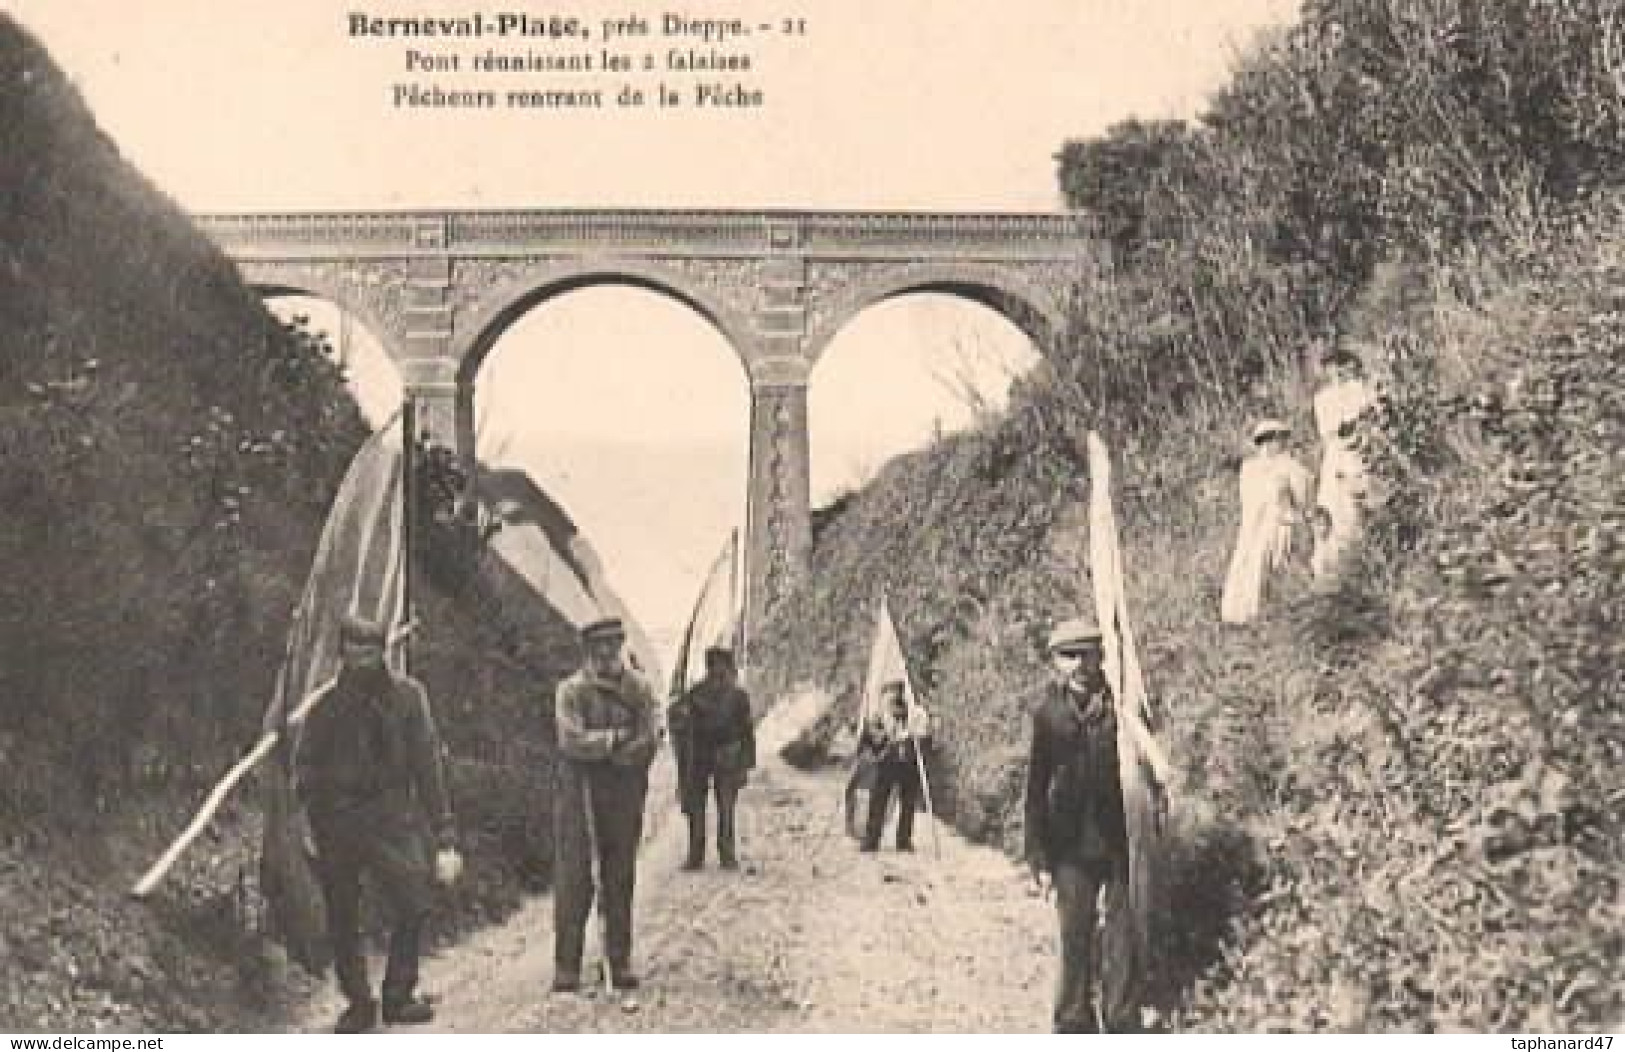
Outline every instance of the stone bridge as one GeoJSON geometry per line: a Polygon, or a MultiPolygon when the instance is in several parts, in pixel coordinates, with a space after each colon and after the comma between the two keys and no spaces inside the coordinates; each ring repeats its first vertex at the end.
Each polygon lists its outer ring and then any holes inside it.
{"type": "Polygon", "coordinates": [[[1110,266],[1109,251],[1086,216],[1070,214],[525,209],[494,211],[430,211],[203,215],[197,223],[235,260],[246,281],[267,295],[311,295],[330,301],[366,326],[392,357],[426,427],[473,462],[473,386],[482,361],[509,326],[531,308],[577,288],[601,284],[633,285],[674,297],[707,319],[734,349],[750,386],[750,408],[745,561],[747,625],[754,630],[810,565],[809,448],[806,389],[812,369],[835,335],[865,307],[920,290],[956,294],[995,309],[1023,330],[1045,354],[1062,329],[1072,287],[1102,275],[1110,266]]]}

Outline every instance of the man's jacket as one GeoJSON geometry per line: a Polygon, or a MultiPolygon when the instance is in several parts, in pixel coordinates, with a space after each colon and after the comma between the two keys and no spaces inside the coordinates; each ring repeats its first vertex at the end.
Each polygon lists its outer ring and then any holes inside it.
{"type": "Polygon", "coordinates": [[[305,719],[295,756],[299,798],[314,818],[364,821],[381,817],[416,816],[428,820],[442,843],[449,843],[455,831],[443,769],[442,748],[424,687],[417,680],[380,670],[375,673],[345,669],[305,719]]]}
{"type": "Polygon", "coordinates": [[[859,751],[876,762],[914,767],[919,761],[918,749],[931,735],[930,718],[922,706],[911,706],[907,717],[900,719],[888,713],[872,717],[864,730],[859,742],[859,751]]]}
{"type": "Polygon", "coordinates": [[[582,763],[610,763],[618,766],[647,768],[656,754],[665,727],[660,706],[641,677],[627,668],[610,678],[600,678],[584,667],[562,682],[557,689],[555,713],[558,747],[565,758],[582,763]]]}
{"type": "Polygon", "coordinates": [[[1062,861],[1103,861],[1126,858],[1127,836],[1116,742],[1116,721],[1112,698],[1104,686],[1094,698],[1079,695],[1060,684],[1052,684],[1036,698],[1025,802],[1025,851],[1029,861],[1046,868],[1062,861]]]}
{"type": "Polygon", "coordinates": [[[736,685],[725,685],[702,680],[671,706],[668,718],[680,765],[686,769],[691,766],[720,772],[737,773],[753,769],[756,763],[754,726],[748,694],[736,685]]]}

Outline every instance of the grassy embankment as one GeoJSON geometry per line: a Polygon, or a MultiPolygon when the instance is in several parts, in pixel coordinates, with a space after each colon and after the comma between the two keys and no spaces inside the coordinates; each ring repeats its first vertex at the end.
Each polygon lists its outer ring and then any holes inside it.
{"type": "Polygon", "coordinates": [[[914,665],[942,719],[937,797],[967,834],[1013,846],[1019,839],[1026,690],[1043,676],[1038,645],[1049,622],[1089,600],[1081,580],[1083,468],[1066,434],[1078,421],[1103,430],[1116,455],[1132,610],[1180,774],[1155,998],[1183,1029],[1590,1029],[1625,1021],[1621,812],[1625,725],[1621,702],[1625,479],[1625,228],[1617,85],[1597,6],[1410,0],[1380,9],[1337,1],[1306,6],[1301,24],[1254,47],[1196,125],[1127,123],[1061,152],[1061,183],[1074,203],[1098,211],[1118,251],[1117,279],[1083,291],[1079,324],[998,420],[898,462],[819,525],[813,583],[787,606],[769,640],[781,684],[810,679],[835,689],[849,714],[879,587],[887,587],[914,665]],[[1262,621],[1241,629],[1218,624],[1218,594],[1236,525],[1235,471],[1247,426],[1265,412],[1294,422],[1299,456],[1315,465],[1308,346],[1329,325],[1357,341],[1383,397],[1363,436],[1383,494],[1364,553],[1335,595],[1313,595],[1301,574],[1280,584],[1262,621]]]}
{"type": "MultiPolygon", "coordinates": [[[[290,987],[269,964],[256,871],[260,817],[250,783],[149,904],[134,904],[124,892],[257,731],[329,498],[365,429],[338,376],[309,337],[284,329],[170,201],[129,168],[45,52],[11,21],[0,18],[0,444],[5,460],[0,492],[0,779],[1,1027],[11,1030],[188,1030],[266,1028],[290,987]]],[[[453,782],[471,857],[468,882],[445,904],[440,935],[505,913],[547,876],[546,767],[540,707],[574,643],[552,615],[509,601],[505,620],[490,610],[501,576],[487,573],[454,598],[430,588],[422,603],[427,630],[416,654],[454,757],[453,782]]]]}

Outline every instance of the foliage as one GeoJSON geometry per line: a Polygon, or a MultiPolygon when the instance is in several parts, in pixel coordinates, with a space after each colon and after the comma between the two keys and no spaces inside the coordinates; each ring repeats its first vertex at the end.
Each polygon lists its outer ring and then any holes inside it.
{"type": "MultiPolygon", "coordinates": [[[[296,986],[271,968],[254,882],[258,816],[244,788],[145,909],[131,910],[127,887],[182,825],[205,791],[257,734],[329,501],[366,429],[320,339],[299,326],[283,327],[241,282],[230,262],[124,162],[38,43],[0,14],[0,890],[17,922],[0,936],[0,1014],[15,1029],[213,1030],[271,1017],[255,1014],[296,986]]],[[[443,934],[501,915],[542,884],[550,849],[545,823],[550,771],[542,708],[554,679],[574,659],[574,633],[489,560],[472,560],[477,572],[441,575],[456,600],[430,584],[416,599],[425,629],[413,639],[414,672],[425,679],[453,757],[452,779],[471,878],[440,913],[443,934]]],[[[430,523],[441,523],[453,506],[443,451],[430,451],[421,489],[430,523]]],[[[426,536],[467,572],[468,551],[426,536]]]]}
{"type": "Polygon", "coordinates": [[[906,647],[943,720],[938,793],[967,833],[1013,845],[1018,838],[1026,691],[1038,681],[1042,627],[1084,599],[1077,458],[1065,436],[1081,423],[1104,431],[1117,459],[1131,606],[1180,774],[1156,998],[1179,1028],[1231,1030],[1587,1029],[1625,1018],[1618,980],[1621,890],[1621,484],[1621,253],[1621,10],[1608,0],[1310,0],[1296,25],[1260,40],[1195,124],[1127,122],[1060,151],[1061,184],[1072,204],[1100,212],[1119,259],[1114,279],[1080,287],[1075,325],[999,423],[890,466],[819,532],[813,583],[779,615],[770,644],[789,677],[815,678],[849,698],[862,670],[874,589],[889,588],[906,647]],[[1300,574],[1280,582],[1261,623],[1238,629],[1217,624],[1217,591],[1235,528],[1234,474],[1246,426],[1266,411],[1305,427],[1320,340],[1334,334],[1357,345],[1381,395],[1360,429],[1377,484],[1368,545],[1334,593],[1314,593],[1300,574]]]}
{"type": "Polygon", "coordinates": [[[415,536],[414,557],[429,578],[440,590],[453,595],[463,594],[477,573],[493,523],[488,515],[483,515],[479,503],[469,497],[469,471],[453,450],[434,441],[430,433],[425,430],[416,446],[415,522],[419,531],[415,536]]]}
{"type": "Polygon", "coordinates": [[[1379,5],[1350,0],[1305,3],[1298,24],[1267,36],[1242,57],[1232,78],[1196,123],[1125,121],[1097,139],[1068,142],[1058,154],[1060,183],[1071,205],[1099,212],[1118,249],[1119,274],[1111,289],[1087,291],[1071,371],[1080,412],[1103,410],[1123,425],[1145,425],[1160,408],[1204,399],[1242,408],[1264,376],[1303,369],[1306,346],[1330,327],[1360,324],[1350,313],[1353,300],[1385,259],[1435,261],[1478,238],[1512,241],[1532,236],[1544,212],[1618,183],[1625,170],[1622,40],[1619,6],[1611,0],[1397,0],[1379,5]]]}

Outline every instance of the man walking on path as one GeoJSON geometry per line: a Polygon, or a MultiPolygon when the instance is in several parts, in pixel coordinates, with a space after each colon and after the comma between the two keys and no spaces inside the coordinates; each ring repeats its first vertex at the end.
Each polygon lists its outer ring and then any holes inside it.
{"type": "Polygon", "coordinates": [[[605,920],[605,954],[615,989],[632,990],[640,984],[631,967],[633,895],[649,768],[664,732],[661,709],[641,676],[626,667],[621,656],[627,638],[620,619],[604,618],[582,627],[581,637],[587,658],[582,668],[557,687],[556,721],[559,758],[555,766],[554,816],[555,820],[555,992],[578,991],[586,925],[597,893],[605,920]],[[597,862],[597,887],[592,865],[597,862]]]}
{"type": "Polygon", "coordinates": [[[677,759],[679,803],[688,821],[688,853],[682,869],[695,872],[704,866],[707,795],[714,790],[717,807],[717,848],[721,867],[736,870],[735,817],[737,797],[755,763],[755,734],[748,694],[737,685],[737,674],[732,653],[724,647],[710,647],[705,652],[706,676],[672,705],[667,716],[677,759]]]}
{"type": "Polygon", "coordinates": [[[921,794],[921,746],[930,734],[929,717],[923,707],[908,705],[904,682],[895,679],[882,687],[881,710],[864,729],[859,749],[868,751],[876,763],[874,786],[870,791],[867,823],[861,851],[876,852],[881,838],[890,797],[895,790],[900,797],[896,844],[899,851],[912,851],[912,832],[914,816],[921,794]]]}
{"type": "Polygon", "coordinates": [[[1025,855],[1039,888],[1055,890],[1062,948],[1062,971],[1052,1020],[1057,1033],[1095,1032],[1097,1023],[1093,989],[1098,963],[1103,991],[1101,1017],[1108,1032],[1134,1027],[1137,1022],[1138,971],[1128,903],[1128,840],[1118,759],[1115,705],[1102,668],[1102,646],[1100,629],[1086,620],[1060,622],[1050,636],[1049,651],[1056,675],[1035,701],[1025,804],[1025,855]],[[1097,947],[1097,899],[1104,901],[1104,935],[1097,947]]]}
{"type": "Polygon", "coordinates": [[[461,869],[442,763],[442,747],[422,684],[391,672],[385,664],[385,629],[376,623],[348,615],[340,626],[343,670],[306,719],[296,754],[297,793],[308,818],[316,870],[324,898],[338,984],[349,1003],[334,1027],[338,1033],[362,1033],[378,1025],[380,1004],[372,995],[360,938],[360,882],[363,872],[377,882],[390,908],[391,937],[381,992],[384,1023],[419,1024],[433,1019],[432,1005],[416,996],[422,927],[432,904],[431,878],[449,884],[461,869]],[[425,826],[431,826],[439,851],[431,867],[425,826]]]}

